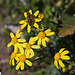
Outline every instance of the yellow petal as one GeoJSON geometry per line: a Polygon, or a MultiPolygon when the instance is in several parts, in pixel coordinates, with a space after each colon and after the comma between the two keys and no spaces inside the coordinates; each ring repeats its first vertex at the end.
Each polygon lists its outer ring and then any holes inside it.
{"type": "Polygon", "coordinates": [[[65,67],[65,66],[61,60],[59,60],[59,64],[62,68],[65,67]]]}
{"type": "Polygon", "coordinates": [[[35,42],[36,41],[38,40],[38,36],[37,36],[33,38],[35,42]]]}
{"type": "Polygon", "coordinates": [[[15,56],[18,57],[19,57],[23,54],[19,53],[15,56]]]}
{"type": "Polygon", "coordinates": [[[50,33],[51,29],[47,29],[45,32],[46,34],[50,33]]]}
{"type": "Polygon", "coordinates": [[[27,58],[32,58],[34,56],[34,52],[31,48],[29,51],[29,57],[27,58]]]}
{"type": "Polygon", "coordinates": [[[33,37],[32,36],[29,40],[30,45],[31,44],[34,44],[35,42],[33,37]]]}
{"type": "Polygon", "coordinates": [[[31,30],[31,26],[29,24],[27,28],[28,34],[31,30]]]}
{"type": "Polygon", "coordinates": [[[54,59],[54,64],[57,68],[58,69],[59,69],[58,64],[59,63],[55,60],[54,59]]]}
{"type": "Polygon", "coordinates": [[[18,37],[20,29],[18,29],[16,33],[16,37],[18,37]]]}
{"type": "Polygon", "coordinates": [[[9,47],[14,44],[11,42],[7,44],[7,47],[9,47]]]}
{"type": "Polygon", "coordinates": [[[37,10],[34,14],[35,18],[39,13],[39,10],[37,10]]]}
{"type": "Polygon", "coordinates": [[[25,62],[28,66],[32,66],[32,63],[28,60],[25,61],[25,62]]]}
{"type": "Polygon", "coordinates": [[[15,60],[18,61],[19,61],[19,59],[16,55],[15,60]]]}
{"type": "Polygon", "coordinates": [[[62,52],[61,55],[62,56],[63,56],[69,53],[69,52],[70,51],[66,50],[62,52]]]}
{"type": "Polygon", "coordinates": [[[30,51],[27,49],[25,49],[25,52],[26,58],[29,58],[30,51]]]}
{"type": "Polygon", "coordinates": [[[44,40],[48,42],[49,42],[49,38],[45,37],[44,40]]]}
{"type": "Polygon", "coordinates": [[[24,15],[26,19],[27,17],[27,12],[24,12],[24,15]]]}
{"type": "Polygon", "coordinates": [[[47,34],[46,35],[46,36],[50,36],[55,34],[55,32],[51,32],[47,34]]]}
{"type": "Polygon", "coordinates": [[[11,31],[10,36],[12,39],[14,36],[14,35],[11,31]]]}
{"type": "Polygon", "coordinates": [[[70,60],[70,57],[66,55],[67,56],[61,56],[61,59],[66,60],[70,60]]]}
{"type": "Polygon", "coordinates": [[[10,58],[9,64],[11,65],[11,60],[10,58]]]}
{"type": "Polygon", "coordinates": [[[26,22],[22,25],[20,26],[22,27],[20,27],[22,31],[26,26],[28,24],[26,22]]]}
{"type": "Polygon", "coordinates": [[[26,44],[28,43],[19,44],[23,47],[26,48],[26,44]]]}
{"type": "Polygon", "coordinates": [[[14,61],[14,59],[12,59],[12,65],[15,66],[14,61]]]}
{"type": "Polygon", "coordinates": [[[66,48],[61,48],[59,52],[60,53],[66,48]]]}
{"type": "Polygon", "coordinates": [[[46,47],[46,43],[44,39],[42,39],[42,44],[45,48],[46,47]]]}
{"type": "Polygon", "coordinates": [[[21,62],[21,70],[25,69],[24,68],[24,62],[21,62]]]}
{"type": "Polygon", "coordinates": [[[33,27],[39,28],[39,25],[36,23],[35,22],[33,26],[35,26],[33,27]]]}
{"type": "Polygon", "coordinates": [[[18,42],[17,45],[17,46],[22,54],[24,54],[24,51],[22,47],[18,42]]]}
{"type": "Polygon", "coordinates": [[[26,42],[26,40],[24,39],[19,39],[16,41],[21,42],[26,42]]]}
{"type": "Polygon", "coordinates": [[[30,8],[29,12],[32,16],[32,10],[30,8]]]}
{"type": "Polygon", "coordinates": [[[39,39],[37,43],[39,45],[41,45],[41,39],[39,39]]]}
{"type": "Polygon", "coordinates": [[[18,23],[20,24],[24,24],[25,22],[25,20],[22,20],[18,23]]]}
{"type": "Polygon", "coordinates": [[[35,49],[39,49],[41,47],[37,45],[32,45],[31,47],[35,49]]]}
{"type": "Polygon", "coordinates": [[[17,70],[20,68],[21,64],[21,62],[19,62],[16,67],[16,71],[17,70]]]}
{"type": "Polygon", "coordinates": [[[40,22],[42,20],[38,18],[33,19],[36,21],[34,22],[40,22]]]}
{"type": "Polygon", "coordinates": [[[20,32],[17,36],[18,39],[21,35],[22,34],[24,33],[22,32],[20,32]]]}
{"type": "Polygon", "coordinates": [[[14,46],[14,51],[16,54],[18,50],[17,45],[16,43],[14,46]]]}

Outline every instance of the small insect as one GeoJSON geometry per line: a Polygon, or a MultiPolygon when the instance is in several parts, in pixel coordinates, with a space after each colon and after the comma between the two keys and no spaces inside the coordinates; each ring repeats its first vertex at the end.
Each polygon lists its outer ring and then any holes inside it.
{"type": "Polygon", "coordinates": [[[27,13],[27,23],[29,23],[29,25],[33,25],[34,23],[34,16],[32,15],[28,12],[27,13]]]}

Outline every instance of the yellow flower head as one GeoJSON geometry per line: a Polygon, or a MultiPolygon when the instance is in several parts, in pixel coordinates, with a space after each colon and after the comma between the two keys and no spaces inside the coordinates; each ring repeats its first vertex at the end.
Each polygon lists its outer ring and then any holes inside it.
{"type": "Polygon", "coordinates": [[[16,61],[18,61],[18,57],[16,57],[16,53],[14,52],[12,52],[10,59],[9,64],[15,66],[14,58],[16,61]]]}
{"type": "Polygon", "coordinates": [[[40,45],[41,45],[41,41],[42,43],[42,44],[45,48],[46,46],[46,41],[49,42],[49,38],[45,37],[48,36],[50,36],[56,34],[53,32],[49,32],[52,30],[48,29],[44,32],[40,32],[39,31],[38,36],[34,37],[34,41],[37,41],[38,40],[37,44],[40,45]]]}
{"type": "Polygon", "coordinates": [[[21,66],[21,70],[25,69],[24,68],[24,64],[25,62],[28,66],[32,66],[32,63],[27,59],[31,58],[28,53],[24,52],[24,49],[23,52],[19,53],[16,55],[18,59],[16,65],[17,63],[16,70],[18,70],[21,66]]]}
{"type": "Polygon", "coordinates": [[[38,18],[43,19],[44,18],[44,14],[40,13],[38,16],[38,18]]]}
{"type": "Polygon", "coordinates": [[[30,38],[29,40],[29,43],[27,43],[27,42],[21,45],[22,47],[27,48],[25,49],[25,53],[27,53],[30,58],[34,56],[34,52],[33,49],[39,49],[40,47],[39,45],[33,45],[36,42],[34,41],[33,37],[30,38]],[[34,48],[32,49],[32,48],[34,48]]]}
{"type": "Polygon", "coordinates": [[[61,48],[59,52],[55,54],[54,58],[55,60],[54,59],[54,64],[57,68],[58,69],[59,69],[58,64],[59,61],[59,64],[63,69],[65,66],[61,60],[61,59],[66,60],[70,60],[70,57],[65,54],[68,54],[70,52],[68,50],[62,51],[66,48],[61,48]]]}
{"type": "Polygon", "coordinates": [[[24,27],[25,29],[25,27],[28,23],[28,25],[27,29],[28,33],[30,32],[31,28],[32,25],[37,28],[39,28],[39,25],[35,22],[40,22],[42,20],[39,18],[34,18],[37,17],[38,13],[39,15],[39,10],[38,10],[33,14],[32,15],[32,10],[27,11],[29,12],[24,12],[24,15],[26,19],[24,20],[22,20],[18,23],[22,24],[21,27],[21,31],[24,27]]]}
{"type": "Polygon", "coordinates": [[[20,35],[21,37],[22,32],[19,33],[19,28],[16,33],[16,36],[14,36],[14,35],[11,31],[10,35],[11,39],[11,42],[6,46],[9,47],[12,45],[14,46],[14,51],[17,52],[17,48],[20,48],[18,49],[22,50],[22,47],[21,47],[19,42],[26,42],[26,40],[24,39],[19,39],[20,35]]]}

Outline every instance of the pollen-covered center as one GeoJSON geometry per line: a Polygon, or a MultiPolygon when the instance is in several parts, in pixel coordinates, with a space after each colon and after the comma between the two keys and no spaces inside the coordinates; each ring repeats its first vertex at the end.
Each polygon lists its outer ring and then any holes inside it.
{"type": "Polygon", "coordinates": [[[11,38],[13,39],[11,40],[14,45],[17,41],[17,37],[13,37],[15,38],[11,38]]]}
{"type": "Polygon", "coordinates": [[[31,49],[31,44],[27,43],[26,45],[26,49],[31,49]]]}
{"type": "Polygon", "coordinates": [[[26,56],[24,54],[20,56],[19,59],[21,62],[25,62],[26,58],[26,56]]]}
{"type": "Polygon", "coordinates": [[[59,61],[61,56],[60,53],[56,53],[54,57],[55,60],[59,61]]]}
{"type": "Polygon", "coordinates": [[[43,32],[39,32],[38,35],[38,37],[42,39],[45,38],[46,34],[43,32]]]}
{"type": "Polygon", "coordinates": [[[13,52],[11,55],[11,59],[14,59],[16,55],[17,54],[13,52]]]}

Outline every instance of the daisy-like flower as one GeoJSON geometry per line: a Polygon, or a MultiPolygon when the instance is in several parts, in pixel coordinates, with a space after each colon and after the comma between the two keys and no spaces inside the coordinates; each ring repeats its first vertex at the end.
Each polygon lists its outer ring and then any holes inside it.
{"type": "Polygon", "coordinates": [[[40,47],[39,45],[33,45],[36,42],[34,41],[33,37],[30,38],[29,40],[29,43],[27,43],[27,42],[21,45],[22,47],[27,48],[25,49],[25,53],[27,53],[30,58],[34,56],[34,52],[33,49],[39,49],[40,47]],[[34,48],[32,49],[32,48],[34,48]]]}
{"type": "Polygon", "coordinates": [[[42,43],[42,44],[45,48],[46,46],[46,41],[49,42],[49,38],[45,37],[48,36],[50,36],[55,34],[53,31],[52,33],[50,29],[48,29],[44,32],[40,32],[39,31],[38,36],[34,37],[34,41],[37,41],[38,40],[37,44],[40,45],[41,45],[41,41],[42,43]]]}
{"type": "Polygon", "coordinates": [[[66,48],[61,48],[59,52],[55,54],[54,58],[55,60],[54,59],[54,64],[57,68],[58,69],[59,69],[58,64],[59,61],[59,64],[63,69],[65,66],[61,60],[61,59],[64,60],[70,60],[70,57],[65,54],[68,54],[70,52],[68,50],[62,51],[66,48]]]}
{"type": "Polygon", "coordinates": [[[19,37],[20,37],[22,32],[19,33],[19,28],[16,33],[16,36],[14,36],[14,35],[11,31],[10,35],[11,39],[11,42],[6,46],[9,47],[12,45],[14,46],[14,50],[16,53],[18,49],[16,48],[18,48],[22,51],[23,50],[20,44],[22,42],[26,42],[26,40],[24,39],[19,39],[19,37]]]}
{"type": "Polygon", "coordinates": [[[37,17],[38,13],[39,15],[39,10],[38,10],[33,14],[32,15],[32,10],[27,11],[29,12],[24,12],[24,15],[26,19],[25,20],[21,20],[19,23],[21,24],[21,31],[24,27],[25,28],[26,25],[28,24],[27,30],[29,34],[30,30],[31,32],[31,26],[33,26],[37,28],[39,28],[39,25],[35,22],[40,22],[42,20],[39,18],[34,18],[37,17]]]}
{"type": "Polygon", "coordinates": [[[18,55],[14,52],[12,52],[9,62],[9,64],[15,66],[15,61],[14,63],[15,59],[17,61],[20,59],[15,55],[18,55]]]}
{"type": "Polygon", "coordinates": [[[24,64],[25,62],[28,66],[32,66],[32,64],[28,59],[32,57],[33,56],[29,57],[31,56],[28,56],[28,54],[24,52],[24,49],[23,52],[17,54],[17,56],[19,59],[17,62],[16,70],[18,70],[20,67],[22,71],[24,68],[24,64]]]}
{"type": "Polygon", "coordinates": [[[38,16],[38,18],[43,19],[44,18],[44,14],[40,13],[38,16]]]}

